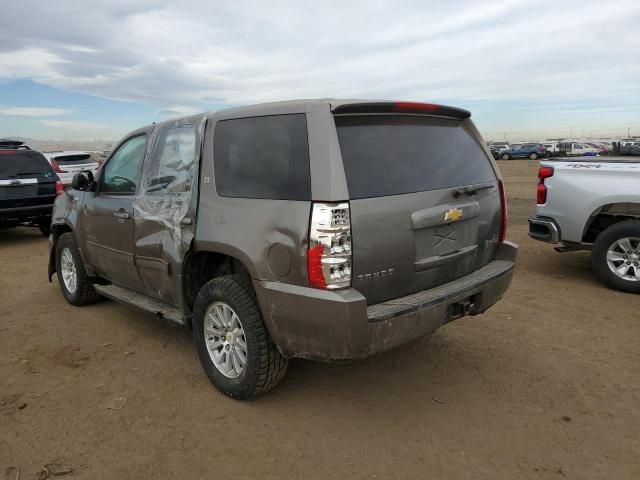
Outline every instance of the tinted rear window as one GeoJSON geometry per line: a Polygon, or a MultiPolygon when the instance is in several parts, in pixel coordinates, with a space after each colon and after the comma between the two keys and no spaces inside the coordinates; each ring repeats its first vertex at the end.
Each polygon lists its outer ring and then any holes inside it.
{"type": "Polygon", "coordinates": [[[90,154],[76,154],[72,155],[68,155],[53,157],[59,164],[70,165],[91,163],[93,161],[90,154]]]}
{"type": "Polygon", "coordinates": [[[310,192],[309,157],[306,118],[305,114],[294,114],[225,120],[217,123],[214,133],[214,162],[216,190],[220,196],[271,199],[310,200],[310,192]]]}
{"type": "Polygon", "coordinates": [[[335,120],[350,197],[354,199],[404,194],[495,181],[496,177],[489,160],[483,149],[458,120],[428,117],[396,116],[336,116],[335,120]]]}
{"type": "Polygon", "coordinates": [[[37,176],[51,174],[52,170],[49,164],[41,153],[30,151],[4,151],[0,150],[0,179],[19,178],[23,178],[36,175],[37,176]]]}

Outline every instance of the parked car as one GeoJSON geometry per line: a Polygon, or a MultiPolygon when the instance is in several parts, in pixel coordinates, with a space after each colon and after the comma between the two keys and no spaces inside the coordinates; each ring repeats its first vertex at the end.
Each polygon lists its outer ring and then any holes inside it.
{"type": "Polygon", "coordinates": [[[546,155],[546,149],[540,144],[526,143],[516,147],[507,149],[501,152],[502,158],[504,160],[519,158],[529,158],[533,160],[546,155]]]}
{"type": "Polygon", "coordinates": [[[587,142],[584,145],[591,148],[596,155],[605,155],[609,153],[609,149],[604,145],[600,143],[587,142]]]}
{"type": "Polygon", "coordinates": [[[44,152],[43,154],[47,159],[62,182],[66,186],[70,185],[75,173],[82,171],[91,171],[94,176],[99,167],[99,163],[93,159],[92,155],[86,152],[78,151],[58,151],[56,152],[44,152]]]}
{"type": "Polygon", "coordinates": [[[558,147],[559,151],[559,156],[565,156],[569,157],[574,156],[595,156],[599,153],[597,149],[581,143],[575,142],[561,142],[558,147]]]}
{"type": "Polygon", "coordinates": [[[640,188],[640,161],[614,157],[583,157],[569,160],[556,159],[542,162],[539,172],[537,191],[537,206],[535,214],[529,221],[529,235],[535,239],[555,244],[557,252],[566,252],[580,250],[591,250],[591,261],[594,272],[609,286],[623,291],[640,293],[640,188]]]}
{"type": "Polygon", "coordinates": [[[621,144],[620,149],[620,154],[623,155],[640,155],[640,142],[625,142],[621,144]]]}
{"type": "Polygon", "coordinates": [[[32,150],[21,142],[10,140],[0,140],[0,228],[9,228],[21,225],[38,227],[45,236],[49,235],[51,216],[55,197],[62,192],[63,187],[52,168],[41,153],[32,150]]]}
{"type": "Polygon", "coordinates": [[[494,160],[498,160],[500,157],[501,151],[496,147],[490,144],[489,149],[494,160]]]}
{"type": "Polygon", "coordinates": [[[506,240],[506,199],[499,171],[466,110],[421,103],[308,100],[240,107],[147,126],[126,135],[94,178],[90,173],[77,173],[70,189],[56,201],[50,245],[49,277],[56,273],[62,293],[69,303],[82,306],[102,295],[139,307],[180,324],[190,325],[203,368],[214,385],[222,392],[236,398],[250,398],[271,389],[284,377],[290,357],[330,360],[366,357],[429,333],[453,319],[484,312],[502,297],[512,278],[517,247],[506,240]]]}
{"type": "Polygon", "coordinates": [[[546,157],[551,157],[556,155],[559,151],[559,145],[556,141],[551,143],[545,143],[541,144],[545,149],[546,153],[545,154],[546,157]]]}
{"type": "Polygon", "coordinates": [[[506,149],[510,147],[509,143],[505,142],[489,142],[488,146],[489,144],[490,149],[494,149],[498,151],[499,152],[506,149]]]}

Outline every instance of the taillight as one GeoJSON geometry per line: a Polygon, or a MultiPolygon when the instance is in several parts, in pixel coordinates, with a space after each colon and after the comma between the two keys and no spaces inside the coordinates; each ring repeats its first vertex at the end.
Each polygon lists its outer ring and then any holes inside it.
{"type": "Polygon", "coordinates": [[[65,192],[64,186],[60,180],[57,180],[55,185],[55,189],[56,195],[57,196],[65,192]]]}
{"type": "Polygon", "coordinates": [[[503,181],[499,180],[498,184],[499,188],[501,208],[502,212],[501,217],[501,227],[500,242],[504,242],[506,240],[507,230],[507,199],[503,181]]]}
{"type": "Polygon", "coordinates": [[[322,289],[333,289],[347,287],[351,285],[351,229],[348,203],[314,203],[312,209],[309,238],[309,248],[307,256],[307,272],[310,287],[322,289]]]}
{"type": "Polygon", "coordinates": [[[553,176],[554,172],[554,167],[546,167],[544,166],[539,169],[537,191],[537,204],[542,205],[546,203],[547,197],[547,188],[544,182],[549,177],[553,176]]]}
{"type": "Polygon", "coordinates": [[[66,171],[62,170],[57,160],[53,159],[51,159],[51,164],[53,168],[56,173],[67,173],[66,171]]]}

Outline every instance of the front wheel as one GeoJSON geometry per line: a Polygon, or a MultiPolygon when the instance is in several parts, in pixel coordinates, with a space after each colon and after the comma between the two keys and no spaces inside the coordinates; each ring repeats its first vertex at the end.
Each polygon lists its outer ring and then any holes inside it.
{"type": "Polygon", "coordinates": [[[625,292],[640,293],[640,221],[634,220],[621,222],[613,225],[606,229],[597,237],[592,250],[592,267],[600,278],[611,287],[625,292]]]}
{"type": "Polygon", "coordinates": [[[193,336],[201,363],[209,379],[218,390],[231,397],[239,399],[249,399],[267,392],[275,387],[283,378],[287,370],[288,360],[282,356],[271,339],[265,326],[251,286],[238,275],[228,275],[211,280],[202,287],[195,301],[193,320],[193,336]]]}
{"type": "Polygon", "coordinates": [[[86,272],[82,258],[76,241],[72,233],[64,233],[58,240],[56,246],[56,269],[58,281],[61,290],[65,298],[69,303],[77,306],[81,306],[95,302],[99,297],[97,293],[94,289],[86,272]]]}
{"type": "Polygon", "coordinates": [[[529,156],[530,159],[532,160],[536,160],[538,157],[539,156],[535,153],[531,153],[529,156]]]}
{"type": "Polygon", "coordinates": [[[503,160],[509,160],[510,158],[509,154],[503,154],[502,157],[503,160]]]}

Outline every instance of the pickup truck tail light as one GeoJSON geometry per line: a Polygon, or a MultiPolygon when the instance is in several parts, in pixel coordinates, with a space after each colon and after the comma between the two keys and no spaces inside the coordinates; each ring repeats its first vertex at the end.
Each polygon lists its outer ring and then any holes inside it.
{"type": "Polygon", "coordinates": [[[345,202],[339,203],[314,203],[312,207],[309,238],[309,247],[307,255],[307,268],[309,287],[324,289],[334,289],[347,287],[351,286],[351,268],[352,264],[351,241],[351,228],[349,210],[349,204],[345,202]]]}
{"type": "Polygon", "coordinates": [[[63,183],[59,180],[57,180],[55,186],[55,190],[56,196],[60,195],[60,194],[64,193],[64,187],[63,183]]]}
{"type": "Polygon", "coordinates": [[[68,173],[64,170],[62,170],[57,160],[53,159],[51,159],[51,164],[53,168],[56,173],[68,173]]]}
{"type": "Polygon", "coordinates": [[[554,172],[553,167],[546,167],[544,166],[539,169],[537,191],[537,204],[542,205],[546,203],[547,199],[547,188],[545,184],[546,179],[553,176],[554,172]]]}
{"type": "Polygon", "coordinates": [[[501,208],[501,227],[500,242],[504,242],[506,240],[507,228],[507,211],[508,207],[506,194],[503,181],[499,180],[498,184],[499,188],[501,208]]]}

